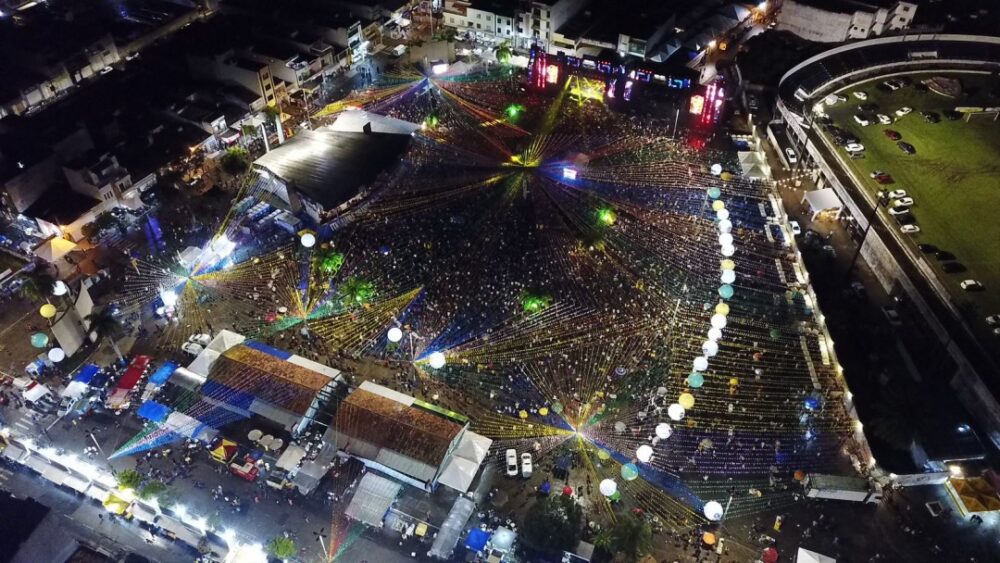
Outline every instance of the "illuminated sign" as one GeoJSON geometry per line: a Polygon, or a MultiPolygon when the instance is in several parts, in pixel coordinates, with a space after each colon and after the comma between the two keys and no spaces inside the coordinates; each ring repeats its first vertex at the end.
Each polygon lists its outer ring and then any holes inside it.
{"type": "Polygon", "coordinates": [[[559,73],[559,69],[558,65],[551,64],[546,67],[546,79],[548,83],[553,84],[558,83],[559,73]]]}
{"type": "Polygon", "coordinates": [[[562,171],[563,178],[571,180],[577,180],[577,170],[573,169],[574,168],[565,167],[562,171]]]}
{"type": "Polygon", "coordinates": [[[703,112],[705,103],[705,98],[700,95],[694,95],[690,98],[689,105],[689,112],[692,114],[699,115],[703,112]]]}

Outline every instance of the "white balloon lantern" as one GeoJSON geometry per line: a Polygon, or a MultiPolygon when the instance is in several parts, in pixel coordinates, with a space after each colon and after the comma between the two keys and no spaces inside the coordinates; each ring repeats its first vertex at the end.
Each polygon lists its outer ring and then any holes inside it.
{"type": "Polygon", "coordinates": [[[719,242],[720,246],[724,247],[728,246],[732,246],[734,241],[733,235],[729,233],[724,233],[719,235],[719,242]]]}
{"type": "Polygon", "coordinates": [[[435,369],[439,369],[443,367],[446,363],[446,359],[444,353],[440,352],[435,352],[430,355],[429,360],[429,365],[435,369]]]}
{"type": "Polygon", "coordinates": [[[703,356],[699,356],[694,359],[693,364],[694,371],[702,372],[708,370],[708,359],[703,356]]]}
{"type": "Polygon", "coordinates": [[[670,425],[666,423],[659,423],[655,428],[655,432],[657,437],[661,439],[665,439],[669,438],[672,434],[672,429],[670,425]]]}
{"type": "Polygon", "coordinates": [[[708,357],[713,357],[718,354],[719,348],[719,344],[715,341],[709,340],[704,342],[702,348],[704,354],[708,357]]]}
{"type": "Polygon", "coordinates": [[[717,163],[711,166],[710,171],[712,175],[717,176],[721,175],[723,168],[721,164],[717,163]]]}
{"type": "Polygon", "coordinates": [[[67,294],[69,290],[67,285],[61,280],[57,280],[54,284],[52,289],[53,295],[57,296],[61,296],[67,294]]]}
{"type": "Polygon", "coordinates": [[[683,406],[678,403],[673,403],[668,408],[668,415],[671,420],[675,421],[679,421],[683,419],[686,412],[683,406]]]}
{"type": "Polygon", "coordinates": [[[316,243],[316,236],[309,232],[303,234],[300,238],[300,242],[303,247],[308,248],[313,247],[316,243]]]}
{"type": "Polygon", "coordinates": [[[726,257],[732,257],[735,253],[735,246],[731,245],[721,247],[721,254],[726,257]]]}
{"type": "Polygon", "coordinates": [[[728,220],[730,217],[730,211],[724,208],[717,211],[716,212],[716,216],[720,221],[723,220],[728,220]]]}
{"type": "Polygon", "coordinates": [[[709,501],[704,506],[703,513],[708,520],[713,521],[720,521],[723,516],[724,510],[721,504],[715,501],[709,501]]]}
{"type": "Polygon", "coordinates": [[[387,333],[387,337],[390,342],[397,343],[402,339],[403,335],[402,330],[397,327],[391,327],[387,333]]]}
{"type": "Polygon", "coordinates": [[[644,463],[648,463],[652,457],[653,453],[653,449],[651,446],[643,444],[636,451],[636,456],[638,460],[644,463]]]}
{"type": "Polygon", "coordinates": [[[65,359],[66,355],[63,349],[58,347],[54,347],[48,351],[48,357],[51,361],[56,363],[60,362],[65,359]]]}
{"type": "Polygon", "coordinates": [[[721,275],[721,282],[725,284],[731,284],[735,282],[736,276],[735,271],[731,270],[724,270],[721,275]]]}
{"type": "Polygon", "coordinates": [[[715,341],[719,341],[722,337],[722,333],[721,329],[712,327],[708,332],[708,336],[709,340],[715,341]]]}
{"type": "Polygon", "coordinates": [[[727,323],[726,316],[716,313],[711,318],[711,326],[714,328],[721,329],[726,327],[727,323]]]}
{"type": "Polygon", "coordinates": [[[615,481],[611,479],[605,479],[600,482],[599,487],[601,494],[607,497],[614,495],[617,490],[617,485],[615,481]]]}
{"type": "Polygon", "coordinates": [[[724,219],[719,222],[718,226],[720,233],[726,234],[731,232],[733,226],[731,221],[727,219],[724,219]]]}

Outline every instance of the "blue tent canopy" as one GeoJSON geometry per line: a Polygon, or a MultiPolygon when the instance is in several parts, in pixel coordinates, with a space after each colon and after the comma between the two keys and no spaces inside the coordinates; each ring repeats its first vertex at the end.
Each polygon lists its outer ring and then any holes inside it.
{"type": "Polygon", "coordinates": [[[490,537],[490,533],[477,528],[469,532],[465,545],[469,549],[473,551],[481,551],[486,545],[490,537]]]}
{"type": "Polygon", "coordinates": [[[90,384],[100,369],[96,364],[85,364],[79,371],[73,381],[80,382],[86,384],[90,384]]]}
{"type": "Polygon", "coordinates": [[[144,402],[137,411],[137,416],[150,420],[154,422],[161,423],[165,421],[172,410],[166,406],[150,400],[144,402]]]}
{"type": "Polygon", "coordinates": [[[156,385],[164,385],[178,367],[175,363],[168,361],[158,368],[150,377],[149,382],[156,385]]]}

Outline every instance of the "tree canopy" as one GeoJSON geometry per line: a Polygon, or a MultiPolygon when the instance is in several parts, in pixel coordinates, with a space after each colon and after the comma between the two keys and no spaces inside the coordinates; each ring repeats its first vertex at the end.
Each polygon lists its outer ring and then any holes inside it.
{"type": "Polygon", "coordinates": [[[582,516],[582,508],[570,496],[556,495],[537,501],[528,511],[525,517],[522,538],[527,547],[542,553],[555,554],[575,548],[581,536],[582,516]]]}
{"type": "Polygon", "coordinates": [[[595,541],[596,546],[612,554],[615,561],[634,563],[640,561],[642,557],[652,551],[652,530],[649,521],[631,514],[619,516],[614,526],[598,535],[595,541]]]}
{"type": "Polygon", "coordinates": [[[292,539],[283,536],[279,536],[272,539],[267,546],[267,551],[272,555],[281,559],[287,559],[292,557],[296,554],[297,550],[295,543],[292,539]]]}
{"type": "Polygon", "coordinates": [[[248,171],[250,166],[249,155],[248,151],[241,147],[232,147],[227,150],[220,160],[220,165],[225,172],[232,175],[237,175],[242,174],[248,171]]]}
{"type": "Polygon", "coordinates": [[[119,487],[123,489],[137,489],[141,483],[142,477],[137,471],[131,469],[127,469],[118,473],[116,477],[119,487]]]}

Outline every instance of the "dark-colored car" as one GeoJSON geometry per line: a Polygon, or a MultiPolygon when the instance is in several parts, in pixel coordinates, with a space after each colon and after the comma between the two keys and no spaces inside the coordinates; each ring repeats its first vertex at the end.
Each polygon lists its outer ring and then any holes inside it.
{"type": "Polygon", "coordinates": [[[943,116],[947,119],[951,121],[956,121],[962,118],[962,113],[952,110],[945,110],[941,112],[943,116]]]}
{"type": "Polygon", "coordinates": [[[898,141],[897,144],[900,150],[909,155],[913,155],[917,153],[914,146],[908,143],[902,141],[898,141]]]}
{"type": "Polygon", "coordinates": [[[931,123],[938,123],[940,120],[940,116],[934,112],[926,111],[921,113],[921,115],[926,122],[931,123]]]}
{"type": "Polygon", "coordinates": [[[953,262],[946,262],[941,265],[943,271],[947,273],[959,273],[964,272],[968,269],[961,263],[952,261],[953,262]]]}
{"type": "Polygon", "coordinates": [[[885,136],[891,140],[896,141],[900,140],[903,136],[897,131],[889,129],[885,129],[884,132],[885,136]]]}
{"type": "Polygon", "coordinates": [[[940,261],[944,261],[955,260],[956,258],[954,254],[948,251],[940,250],[934,253],[935,258],[940,261]]]}
{"type": "Polygon", "coordinates": [[[926,253],[934,253],[939,250],[936,246],[932,244],[928,244],[924,243],[925,244],[918,244],[917,247],[921,252],[926,253]]]}
{"type": "Polygon", "coordinates": [[[875,86],[876,90],[877,88],[880,92],[887,93],[891,93],[893,90],[883,83],[880,83],[875,86]]]}
{"type": "Polygon", "coordinates": [[[871,102],[866,102],[857,106],[859,112],[863,113],[876,112],[879,110],[879,105],[875,103],[871,102]]]}
{"type": "Polygon", "coordinates": [[[875,181],[880,184],[885,185],[894,183],[894,180],[891,175],[887,174],[882,174],[874,177],[875,181]]]}
{"type": "Polygon", "coordinates": [[[925,84],[921,82],[918,82],[914,84],[914,89],[920,92],[925,92],[929,91],[929,87],[925,84]]]}

